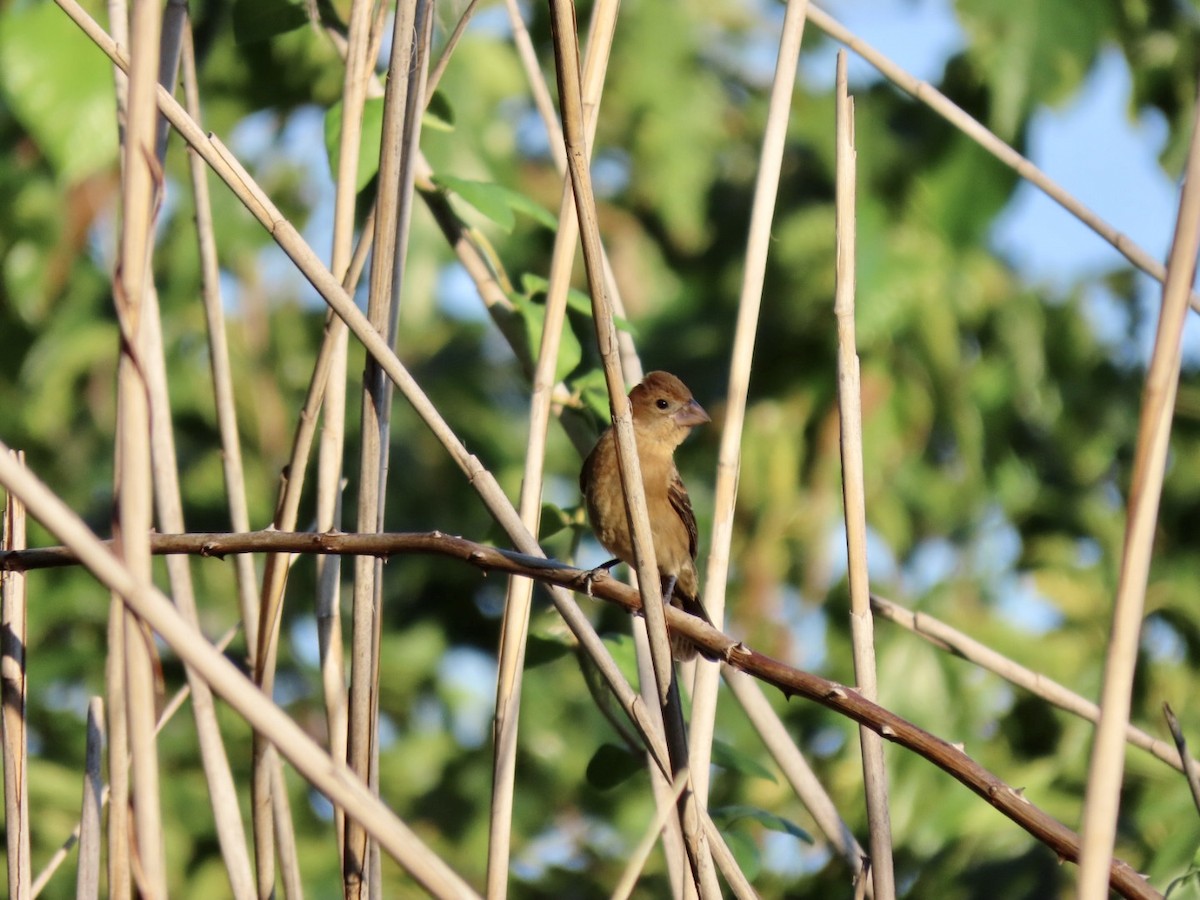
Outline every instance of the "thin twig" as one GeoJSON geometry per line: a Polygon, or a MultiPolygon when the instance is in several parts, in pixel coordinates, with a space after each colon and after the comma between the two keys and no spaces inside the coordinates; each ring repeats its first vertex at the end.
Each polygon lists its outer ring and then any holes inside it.
{"type": "Polygon", "coordinates": [[[1200,812],[1200,769],[1188,752],[1186,740],[1181,727],[1169,703],[1164,702],[1163,707],[1165,718],[1183,763],[1184,772],[1196,807],[1200,812]]]}
{"type": "MultiPolygon", "coordinates": [[[[1099,720],[1099,706],[1044,675],[1025,667],[982,644],[927,613],[913,611],[873,593],[871,599],[873,610],[881,616],[915,633],[939,648],[959,656],[993,673],[1068,712],[1094,723],[1099,720]]],[[[1130,724],[1125,739],[1131,744],[1144,750],[1182,772],[1185,764],[1173,746],[1130,724]]]]}

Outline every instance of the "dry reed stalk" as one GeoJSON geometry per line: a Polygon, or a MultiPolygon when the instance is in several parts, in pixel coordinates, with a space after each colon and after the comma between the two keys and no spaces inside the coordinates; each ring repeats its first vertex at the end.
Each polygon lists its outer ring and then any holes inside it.
{"type": "MultiPolygon", "coordinates": [[[[341,762],[333,759],[273,702],[184,619],[167,598],[147,581],[139,581],[125,564],[105,547],[79,518],[38,479],[0,454],[0,485],[21,497],[32,515],[74,551],[93,576],[115,593],[170,646],[184,664],[192,667],[255,729],[263,733],[307,780],[358,819],[425,889],[437,897],[476,897],[475,892],[443,862],[341,762]]],[[[0,442],[0,452],[8,449],[0,442]]]]}
{"type": "MultiPolygon", "coordinates": [[[[688,766],[686,737],[665,622],[664,602],[659,594],[659,578],[628,399],[621,367],[620,352],[604,270],[598,220],[587,155],[579,56],[574,5],[570,0],[551,0],[551,21],[565,145],[579,223],[587,278],[592,297],[593,318],[608,388],[622,485],[630,517],[630,531],[653,668],[672,767],[672,778],[688,766]]],[[[682,796],[678,811],[693,879],[702,898],[720,897],[720,889],[702,830],[694,793],[689,790],[682,796]]]]}
{"type": "Polygon", "coordinates": [[[593,303],[593,317],[608,389],[623,485],[630,511],[632,543],[650,638],[659,703],[665,704],[674,672],[658,590],[659,581],[635,441],[625,379],[622,373],[612,308],[602,270],[599,231],[586,148],[575,9],[570,0],[553,0],[551,7],[556,66],[559,82],[559,97],[568,164],[575,199],[587,275],[593,303]]]}
{"type": "MultiPolygon", "coordinates": [[[[26,676],[27,622],[27,587],[24,573],[7,571],[0,578],[0,692],[5,810],[8,896],[14,900],[30,900],[32,878],[30,851],[27,736],[26,729],[27,682],[26,676]]],[[[3,545],[6,551],[22,551],[27,545],[25,508],[18,498],[9,493],[5,498],[3,518],[3,545]]],[[[24,455],[18,451],[14,457],[17,464],[24,467],[24,455]]]]}
{"type": "MultiPolygon", "coordinates": [[[[250,863],[236,790],[221,735],[213,700],[206,683],[187,670],[193,694],[193,709],[201,756],[220,847],[233,896],[246,899],[254,895],[250,863]]],[[[185,530],[176,456],[157,293],[151,284],[145,294],[145,367],[151,415],[151,458],[156,506],[160,527],[162,531],[181,532],[185,530]]],[[[171,92],[179,81],[180,60],[185,42],[191,51],[186,3],[169,0],[162,23],[158,81],[171,92]]],[[[173,598],[185,618],[199,627],[189,565],[167,562],[173,598]]],[[[155,152],[160,165],[164,164],[170,125],[165,119],[160,119],[155,152]]],[[[211,210],[206,210],[208,233],[197,239],[213,253],[210,277],[215,277],[215,242],[211,230],[211,210]]],[[[197,234],[205,227],[197,203],[197,234]]],[[[188,97],[198,112],[198,100],[194,94],[188,97]]],[[[195,88],[194,60],[188,57],[193,66],[191,81],[195,88]]],[[[206,187],[201,169],[198,180],[206,187]]]]}
{"type": "MultiPolygon", "coordinates": [[[[1099,720],[1099,706],[1046,676],[1021,665],[926,613],[913,611],[872,593],[871,601],[873,610],[883,617],[916,634],[940,649],[949,652],[992,672],[1014,685],[1028,691],[1065,711],[1094,723],[1099,720]]],[[[1127,742],[1148,752],[1174,768],[1183,772],[1185,764],[1174,747],[1130,724],[1126,733],[1127,742]]]]}
{"type": "Polygon", "coordinates": [[[848,826],[842,819],[829,795],[820,783],[756,681],[741,671],[722,665],[722,675],[731,692],[744,711],[799,800],[805,807],[827,840],[848,864],[852,872],[860,867],[864,852],[848,826]]]}
{"type": "MultiPolygon", "coordinates": [[[[930,108],[996,158],[1043,192],[1112,246],[1136,267],[1161,283],[1166,279],[1166,268],[1126,235],[1117,230],[1033,164],[930,84],[915,77],[855,35],[818,7],[812,6],[809,17],[813,24],[831,38],[843,44],[872,65],[888,80],[930,108]]],[[[1190,295],[1190,304],[1200,311],[1200,296],[1190,295]]]]}
{"type": "MultiPolygon", "coordinates": [[[[91,802],[85,793],[80,822],[76,824],[72,832],[47,863],[34,881],[33,896],[37,897],[66,858],[68,852],[76,843],[80,843],[80,865],[82,866],[92,852],[96,853],[96,865],[99,866],[99,830],[89,837],[87,830],[101,828],[99,811],[109,800],[109,788],[103,781],[101,753],[105,737],[103,699],[96,696],[89,705],[87,727],[87,746],[85,770],[85,792],[92,789],[97,806],[93,811],[91,802]],[[94,846],[85,849],[85,840],[94,841],[94,846]],[[93,747],[96,754],[94,770],[92,764],[93,747]],[[94,816],[95,822],[89,821],[94,816]]],[[[163,707],[156,726],[156,734],[182,708],[182,704],[192,692],[186,682],[163,707]]],[[[219,652],[226,649],[240,629],[235,625],[214,643],[219,652]]]]}
{"type": "MultiPolygon", "coordinates": [[[[219,844],[233,896],[247,900],[255,895],[251,866],[237,793],[217,718],[213,697],[205,682],[188,669],[186,673],[193,695],[192,705],[199,747],[219,844]]],[[[172,430],[172,419],[157,294],[152,287],[146,291],[143,366],[150,401],[151,457],[158,521],[161,532],[186,532],[178,474],[178,464],[172,430]]],[[[167,566],[173,600],[186,620],[199,630],[199,620],[188,560],[181,558],[169,560],[167,566]]]]}
{"type": "MultiPolygon", "coordinates": [[[[492,794],[489,827],[487,894],[493,900],[501,900],[506,895],[511,851],[511,832],[522,678],[533,586],[531,579],[511,578],[508,582],[498,653],[492,794]]],[[[519,502],[521,520],[536,539],[540,523],[546,444],[557,377],[557,365],[578,234],[573,194],[568,181],[564,180],[549,273],[541,342],[531,384],[529,437],[519,502]]],[[[584,128],[589,149],[594,136],[604,73],[615,27],[616,2],[597,3],[584,65],[584,105],[590,114],[584,128]]],[[[532,46],[515,3],[507,2],[513,32],[539,108],[546,114],[540,96],[550,97],[533,54],[532,46]]],[[[550,141],[561,171],[565,171],[565,152],[562,141],[550,141]]],[[[553,121],[553,106],[548,109],[553,121]]]]}
{"type": "Polygon", "coordinates": [[[86,743],[84,779],[80,822],[77,832],[79,836],[79,854],[76,882],[76,900],[94,900],[99,897],[101,864],[102,816],[104,797],[102,758],[105,737],[103,698],[93,697],[89,702],[86,723],[86,743]]]}
{"type": "MultiPolygon", "coordinates": [[[[163,92],[158,95],[164,112],[189,143],[202,156],[269,231],[322,296],[347,323],[371,355],[381,362],[387,374],[402,390],[410,404],[444,446],[483,499],[486,507],[513,539],[517,546],[530,553],[539,551],[491,474],[461,444],[391,350],[369,324],[342,287],[333,282],[330,274],[248,174],[216,137],[203,133],[171,97],[163,92]]],[[[555,606],[604,674],[606,681],[645,739],[650,739],[651,728],[608,653],[586,617],[566,592],[551,592],[555,606]]],[[[265,604],[260,626],[260,649],[268,640],[267,631],[278,627],[279,600],[285,575],[277,563],[275,577],[271,576],[273,557],[269,557],[264,583],[265,604]]],[[[122,52],[73,0],[58,0],[59,4],[98,46],[119,66],[128,65],[122,52]]],[[[302,467],[290,469],[290,481],[284,493],[285,500],[299,496],[292,485],[299,483],[302,467]]],[[[273,664],[260,653],[259,668],[273,664]]],[[[319,394],[320,384],[313,382],[309,394],[319,394]]]]}
{"type": "MultiPolygon", "coordinates": [[[[165,90],[158,97],[162,109],[181,134],[259,220],[338,315],[344,319],[371,355],[380,361],[391,379],[399,386],[411,405],[445,447],[480,495],[488,509],[519,547],[530,553],[540,552],[489,472],[463,447],[396,357],[381,339],[302,239],[219,140],[203,132],[165,90]]],[[[608,686],[650,746],[655,748],[654,728],[586,617],[566,591],[551,591],[552,601],[589,656],[594,659],[608,686]]],[[[74,0],[57,0],[59,6],[120,68],[129,65],[122,51],[74,0]]],[[[266,633],[276,627],[283,576],[270,556],[264,580],[264,602],[260,628],[260,649],[267,642],[266,633]]],[[[293,485],[300,479],[293,468],[285,499],[293,495],[293,485]]],[[[258,668],[272,664],[259,653],[258,668]]],[[[656,753],[656,759],[663,760],[666,755],[656,753]]]]}
{"type": "MultiPolygon", "coordinates": [[[[106,684],[109,748],[110,793],[113,799],[107,825],[108,846],[107,871],[110,896],[115,900],[128,900],[131,894],[131,868],[129,838],[129,747],[124,695],[122,688],[125,668],[124,636],[124,606],[114,598],[110,605],[107,631],[106,684]]],[[[129,46],[129,16],[125,0],[107,0],[107,12],[114,40],[125,49],[129,46]]],[[[127,116],[128,80],[126,73],[120,66],[113,66],[118,134],[124,135],[127,116]]]]}
{"type": "Polygon", "coordinates": [[[610,895],[613,900],[626,900],[632,893],[641,872],[657,840],[670,818],[674,805],[680,798],[688,783],[687,772],[679,772],[670,786],[671,802],[658,804],[655,814],[649,823],[642,837],[630,853],[627,863],[617,884],[610,895]]]}
{"type": "MultiPolygon", "coordinates": [[[[836,78],[836,198],[837,272],[835,300],[838,340],[838,399],[850,600],[850,618],[854,667],[858,690],[869,700],[877,700],[874,640],[868,569],[862,441],[861,389],[855,330],[856,200],[856,159],[853,98],[848,94],[845,51],[838,51],[836,78]]],[[[895,896],[894,872],[886,772],[881,737],[869,728],[859,727],[870,836],[872,882],[876,899],[889,900],[895,896]]]]}
{"type": "MultiPolygon", "coordinates": [[[[151,571],[148,538],[152,525],[150,471],[149,409],[144,375],[145,301],[149,280],[153,222],[161,173],[154,156],[161,6],[151,0],[135,0],[132,11],[125,129],[122,152],[121,226],[114,298],[121,339],[118,384],[115,533],[119,535],[120,554],[136,579],[149,581],[151,571]]],[[[150,637],[136,617],[127,612],[123,616],[125,668],[122,682],[111,683],[110,690],[124,692],[131,760],[134,833],[137,845],[135,874],[142,892],[152,897],[166,897],[166,877],[158,787],[158,769],[154,733],[155,675],[150,637]]]]}
{"type": "MultiPolygon", "coordinates": [[[[419,136],[432,14],[427,1],[399,6],[395,19],[382,125],[373,259],[368,302],[368,322],[394,345],[411,212],[413,163],[419,136]]],[[[377,790],[371,774],[378,769],[378,701],[379,649],[382,624],[382,565],[377,559],[355,559],[352,650],[352,678],[349,698],[347,756],[350,767],[377,790]]],[[[391,386],[376,361],[367,359],[361,399],[362,420],[357,523],[358,532],[382,531],[389,445],[391,386]]],[[[347,898],[379,894],[364,885],[374,852],[360,827],[348,821],[344,843],[344,887],[347,898]]]]}
{"type": "MultiPolygon", "coordinates": [[[[781,690],[787,697],[798,695],[857,722],[867,724],[883,736],[917,754],[945,771],[1066,860],[1078,859],[1078,837],[1028,801],[1024,796],[973,761],[962,747],[940,739],[843,686],[770,659],[737,642],[694,617],[670,607],[666,611],[672,628],[687,635],[695,644],[719,656],[732,668],[781,690]]],[[[311,553],[368,554],[385,558],[408,553],[429,553],[454,559],[489,572],[520,575],[576,591],[591,590],[591,595],[617,604],[632,614],[640,610],[641,601],[637,591],[613,578],[595,579],[592,573],[536,555],[501,549],[437,532],[374,535],[259,532],[249,533],[202,533],[154,536],[153,545],[156,553],[187,553],[218,557],[233,553],[311,553]]],[[[626,683],[613,692],[639,730],[662,770],[668,767],[663,736],[645,731],[646,710],[626,683]]],[[[0,557],[0,568],[21,568],[28,560],[33,568],[82,562],[77,552],[69,548],[25,551],[18,557],[0,557]]],[[[1114,889],[1130,897],[1158,897],[1157,893],[1126,864],[1114,860],[1112,874],[1114,889]]],[[[703,826],[716,847],[710,819],[703,826]]],[[[100,553],[108,551],[106,543],[95,541],[100,553]]],[[[6,483],[0,468],[0,486],[6,483]]],[[[82,561],[94,569],[87,556],[82,561]]],[[[100,560],[112,560],[111,553],[100,560]]]]}
{"type": "MultiPolygon", "coordinates": [[[[747,239],[746,253],[729,369],[729,379],[716,476],[712,533],[705,580],[704,601],[712,620],[720,626],[725,620],[726,589],[732,540],[745,413],[773,221],[800,50],[808,9],[807,0],[789,0],[786,6],[761,148],[747,239]]],[[[700,803],[708,803],[711,751],[721,667],[697,663],[691,726],[691,761],[700,803]]]]}
{"type": "Polygon", "coordinates": [[[285,778],[282,765],[272,747],[269,770],[273,780],[271,793],[272,815],[276,828],[274,837],[276,850],[280,863],[280,879],[285,897],[289,900],[303,900],[303,889],[298,851],[285,778]]]}
{"type": "MultiPolygon", "coordinates": [[[[335,180],[334,216],[330,271],[344,282],[351,260],[363,111],[373,73],[372,40],[373,0],[356,0],[351,4],[346,42],[338,165],[335,180]]],[[[341,526],[348,358],[348,330],[337,318],[329,320],[326,338],[330,344],[329,368],[321,401],[323,412],[318,454],[316,485],[317,531],[341,526]]],[[[318,642],[330,753],[336,758],[345,759],[348,723],[340,606],[341,560],[317,560],[317,599],[318,642]]],[[[344,867],[345,816],[342,809],[334,807],[334,837],[340,861],[344,867]]]]}
{"type": "Polygon", "coordinates": [[[1181,363],[1181,339],[1200,246],[1200,106],[1197,106],[1179,207],[1163,291],[1163,303],[1143,395],[1129,497],[1127,524],[1100,704],[1101,711],[1091,758],[1083,812],[1083,837],[1078,895],[1085,900],[1104,895],[1108,864],[1113,852],[1123,770],[1125,741],[1143,612],[1181,363]]]}
{"type": "MultiPolygon", "coordinates": [[[[220,284],[220,276],[212,211],[208,186],[207,168],[195,154],[189,153],[187,157],[197,225],[197,241],[201,275],[201,289],[205,310],[208,348],[227,502],[233,531],[248,531],[250,526],[232,375],[220,284]]],[[[252,558],[240,556],[233,562],[239,606],[249,654],[254,654],[258,630],[257,581],[252,558]]],[[[183,75],[185,98],[190,115],[198,122],[202,120],[192,34],[189,26],[185,36],[183,51],[183,75]]]]}

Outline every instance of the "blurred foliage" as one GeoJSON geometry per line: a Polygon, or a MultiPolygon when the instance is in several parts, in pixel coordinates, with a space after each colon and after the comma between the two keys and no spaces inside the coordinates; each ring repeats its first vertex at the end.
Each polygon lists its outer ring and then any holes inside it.
{"type": "MultiPolygon", "coordinates": [[[[930,613],[1091,698],[1099,692],[1143,374],[1139,353],[1095,334],[1088,299],[1101,286],[1117,299],[1133,345],[1157,296],[1118,259],[1091,279],[1055,287],[1029,282],[988,244],[995,218],[1011,201],[1018,178],[922,105],[880,80],[856,87],[858,160],[858,310],[869,518],[878,590],[930,613]]],[[[727,368],[767,94],[763,53],[773,53],[779,8],[724,0],[660,3],[625,3],[602,106],[596,154],[602,228],[644,365],[678,372],[715,418],[679,455],[706,536],[727,368]]],[[[17,2],[0,14],[0,289],[0,436],[102,534],[110,530],[116,338],[110,293],[117,179],[111,80],[104,60],[51,3],[17,2]]],[[[834,340],[833,118],[831,93],[802,79],[794,98],[746,422],[729,594],[732,632],[764,651],[842,681],[852,680],[841,530],[834,340]]],[[[527,355],[539,342],[551,237],[544,224],[562,189],[500,10],[491,5],[469,31],[446,72],[422,147],[455,211],[491,245],[521,322],[515,351],[488,317],[425,209],[415,214],[398,352],[468,446],[516,497],[526,447],[527,355]]],[[[504,585],[442,559],[395,558],[386,566],[381,778],[383,797],[475,885],[484,880],[494,659],[504,585]]],[[[558,618],[538,599],[525,693],[514,827],[515,897],[605,897],[652,813],[646,775],[592,699],[558,618]]],[[[1074,97],[1104,46],[1118,45],[1133,72],[1132,114],[1157,109],[1171,127],[1161,163],[1176,176],[1188,138],[1200,27],[1193,4],[1117,0],[1053,3],[957,0],[966,46],[947,62],[936,87],[1020,149],[1031,114],[1074,97]]],[[[223,136],[320,253],[328,252],[331,187],[323,148],[339,122],[342,70],[331,42],[299,18],[300,3],[194,2],[206,127],[223,136]]],[[[214,184],[213,201],[253,525],[267,525],[324,318],[314,295],[230,194],[214,184]]],[[[966,750],[1068,825],[1077,827],[1092,728],[883,623],[877,650],[882,703],[966,750]]],[[[923,759],[888,748],[898,884],[909,898],[1045,898],[1069,894],[1074,874],[1024,833],[923,759]]],[[[35,869],[69,833],[78,806],[86,697],[102,688],[108,594],[80,572],[54,571],[30,577],[29,708],[35,869]]],[[[1157,734],[1164,699],[1196,736],[1200,576],[1200,376],[1193,362],[1184,375],[1165,486],[1133,719],[1157,734]]],[[[183,146],[171,145],[155,272],[163,314],[188,527],[228,528],[183,146]]],[[[763,896],[847,896],[849,875],[781,779],[735,703],[721,696],[712,801],[763,896]]],[[[387,527],[496,537],[482,504],[415,415],[400,401],[394,412],[387,527]]],[[[1162,889],[1193,871],[1200,831],[1180,776],[1131,749],[1116,852],[1162,889]]],[[[165,828],[175,896],[210,897],[225,890],[190,718],[181,714],[163,733],[165,828]]],[[[772,698],[854,831],[866,840],[855,729],[815,705],[772,698]]],[[[291,581],[278,699],[323,740],[312,604],[313,564],[300,562],[291,581]]],[[[316,897],[339,889],[329,806],[289,772],[306,884],[316,897]]],[[[574,553],[582,528],[572,442],[555,426],[549,440],[545,514],[555,554],[574,553]]],[[[560,367],[593,434],[603,423],[592,323],[576,303],[560,367]]],[[[230,563],[195,562],[204,628],[216,636],[237,619],[230,563]]],[[[251,736],[236,716],[222,715],[238,783],[247,784],[251,736]]],[[[626,662],[625,616],[584,601],[626,662]]],[[[551,73],[547,11],[533,4],[531,33],[545,72],[551,73]]],[[[656,854],[638,896],[664,896],[666,874],[656,854]]],[[[414,895],[412,882],[385,860],[388,896],[414,895]]],[[[64,870],[46,896],[69,896],[72,874],[64,870]]],[[[443,9],[434,40],[443,43],[456,14],[443,9]]],[[[318,6],[326,22],[347,15],[343,2],[318,6]]],[[[804,52],[823,52],[823,39],[810,25],[804,52]]],[[[353,412],[346,459],[359,458],[353,412]]],[[[168,656],[170,687],[183,676],[168,656]]]]}

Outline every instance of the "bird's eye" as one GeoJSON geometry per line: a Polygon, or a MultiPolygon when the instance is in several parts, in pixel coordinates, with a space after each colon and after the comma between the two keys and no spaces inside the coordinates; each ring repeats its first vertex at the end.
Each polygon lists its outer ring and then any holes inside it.
{"type": "Polygon", "coordinates": [[[656,402],[657,409],[664,410],[668,409],[669,405],[668,401],[664,398],[659,398],[656,402]]]}

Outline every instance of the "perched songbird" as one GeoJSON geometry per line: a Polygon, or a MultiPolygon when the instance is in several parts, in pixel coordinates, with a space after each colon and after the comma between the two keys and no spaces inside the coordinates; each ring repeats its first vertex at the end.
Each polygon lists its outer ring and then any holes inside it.
{"type": "MultiPolygon", "coordinates": [[[[629,394],[633,425],[663,597],[670,595],[675,606],[712,624],[699,598],[697,571],[694,563],[697,553],[697,526],[690,500],[674,462],[673,453],[694,427],[711,420],[678,377],[658,370],[647,375],[629,394]]],[[[582,466],[580,481],[592,525],[598,541],[621,561],[635,566],[629,522],[618,463],[615,431],[612,426],[604,432],[582,466]]],[[[695,657],[695,648],[683,638],[671,635],[673,655],[681,661],[695,657]]]]}

